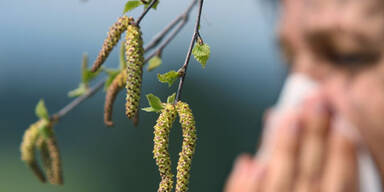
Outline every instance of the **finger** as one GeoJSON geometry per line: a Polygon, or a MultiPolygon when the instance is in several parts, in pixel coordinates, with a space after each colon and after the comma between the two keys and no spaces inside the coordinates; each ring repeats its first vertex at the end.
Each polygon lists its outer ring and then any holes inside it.
{"type": "Polygon", "coordinates": [[[266,177],[267,169],[267,164],[264,162],[263,161],[259,162],[259,160],[257,156],[255,156],[253,160],[251,171],[249,176],[250,180],[253,184],[252,189],[249,191],[256,192],[260,192],[264,191],[264,185],[266,177]]]}
{"type": "Polygon", "coordinates": [[[358,192],[358,176],[357,153],[357,149],[354,143],[350,141],[347,137],[341,134],[337,131],[332,131],[330,138],[330,143],[328,151],[330,156],[327,156],[325,171],[323,178],[322,191],[331,192],[358,192]]]}
{"type": "Polygon", "coordinates": [[[272,158],[268,166],[267,181],[266,179],[265,191],[270,192],[283,192],[292,190],[295,173],[300,131],[299,130],[299,117],[297,113],[291,113],[282,119],[279,124],[278,131],[276,139],[276,144],[272,152],[272,158]]]}
{"type": "Polygon", "coordinates": [[[273,108],[270,108],[266,109],[266,110],[263,115],[262,119],[262,123],[265,124],[266,124],[271,117],[272,117],[273,113],[273,108]]]}
{"type": "Polygon", "coordinates": [[[246,155],[241,155],[235,160],[234,165],[232,171],[230,175],[227,180],[225,188],[225,190],[223,191],[230,192],[234,191],[235,188],[236,190],[236,186],[239,185],[239,178],[243,177],[244,170],[248,160],[246,159],[251,159],[246,155]]]}
{"type": "Polygon", "coordinates": [[[258,159],[260,160],[260,158],[266,159],[269,153],[271,146],[271,138],[275,137],[274,136],[274,130],[272,126],[274,119],[273,119],[275,115],[274,114],[274,110],[271,108],[264,113],[263,120],[263,125],[264,125],[261,139],[260,140],[258,145],[257,146],[258,151],[257,152],[258,159]]]}
{"type": "Polygon", "coordinates": [[[250,180],[249,176],[252,169],[252,163],[253,163],[250,155],[244,154],[238,157],[235,162],[234,165],[231,175],[229,177],[224,191],[227,192],[235,192],[239,191],[248,192],[252,192],[254,191],[250,191],[251,186],[249,186],[254,184],[250,181],[250,180]]]}
{"type": "Polygon", "coordinates": [[[302,192],[310,191],[312,192],[319,191],[320,187],[320,178],[324,162],[324,152],[326,148],[327,142],[327,135],[329,128],[330,118],[330,114],[327,109],[326,106],[321,97],[321,95],[317,95],[316,97],[311,98],[311,100],[306,104],[304,113],[303,124],[303,129],[302,140],[300,145],[299,166],[298,170],[299,170],[298,180],[296,182],[295,191],[302,192]]]}

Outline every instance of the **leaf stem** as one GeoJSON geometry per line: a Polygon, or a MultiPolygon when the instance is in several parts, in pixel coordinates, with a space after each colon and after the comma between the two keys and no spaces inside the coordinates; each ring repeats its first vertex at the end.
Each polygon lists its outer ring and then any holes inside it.
{"type": "Polygon", "coordinates": [[[156,3],[158,0],[153,0],[149,5],[139,17],[136,22],[136,24],[138,27],[141,21],[149,11],[156,3]]]}
{"type": "Polygon", "coordinates": [[[188,66],[192,52],[196,39],[196,38],[200,36],[199,34],[199,30],[201,15],[202,11],[203,3],[204,0],[199,0],[199,6],[198,13],[195,26],[194,32],[192,36],[191,42],[189,48],[185,61],[181,69],[184,73],[181,74],[179,84],[175,101],[175,103],[180,100],[183,87],[187,71],[188,66]]]}
{"type": "Polygon", "coordinates": [[[95,94],[101,88],[102,88],[106,80],[104,79],[96,84],[95,86],[91,88],[84,94],[78,97],[71,102],[56,113],[55,114],[51,116],[51,120],[56,121],[57,121],[68,113],[85,100],[95,94]]]}
{"type": "Polygon", "coordinates": [[[179,21],[184,21],[185,23],[190,12],[194,6],[196,4],[197,0],[193,0],[191,3],[184,12],[177,17],[167,25],[164,29],[154,36],[153,40],[145,46],[144,50],[147,51],[154,48],[165,36],[172,28],[176,26],[177,23],[179,23],[179,21]]]}
{"type": "Polygon", "coordinates": [[[175,38],[180,31],[185,25],[188,19],[188,17],[186,16],[173,32],[172,32],[166,40],[158,46],[158,48],[149,55],[144,61],[144,63],[146,63],[153,57],[157,55],[160,55],[165,47],[175,38]]]}

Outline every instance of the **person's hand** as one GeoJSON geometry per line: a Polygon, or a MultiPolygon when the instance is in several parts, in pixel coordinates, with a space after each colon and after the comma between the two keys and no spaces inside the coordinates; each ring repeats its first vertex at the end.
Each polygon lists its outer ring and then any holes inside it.
{"type": "Polygon", "coordinates": [[[236,160],[234,167],[225,187],[225,192],[308,192],[351,192],[358,191],[358,184],[356,146],[344,136],[337,131],[330,129],[330,120],[331,116],[326,108],[322,97],[319,96],[308,101],[303,110],[291,112],[281,119],[278,125],[278,131],[274,141],[271,142],[272,148],[271,156],[266,162],[254,157],[243,155],[236,160]]]}
{"type": "Polygon", "coordinates": [[[256,192],[260,191],[261,183],[263,180],[265,172],[265,167],[258,164],[257,159],[247,154],[241,154],[236,160],[231,174],[229,177],[225,187],[225,192],[256,192]]]}
{"type": "Polygon", "coordinates": [[[342,115],[357,127],[363,143],[365,143],[373,157],[380,171],[382,183],[384,183],[384,154],[382,151],[384,147],[384,84],[384,64],[380,63],[375,66],[362,70],[352,75],[348,75],[344,73],[335,74],[324,83],[327,91],[327,99],[330,101],[336,112],[342,115]]]}

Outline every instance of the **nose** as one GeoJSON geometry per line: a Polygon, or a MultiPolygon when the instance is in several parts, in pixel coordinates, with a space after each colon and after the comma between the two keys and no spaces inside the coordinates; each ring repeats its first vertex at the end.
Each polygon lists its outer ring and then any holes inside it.
{"type": "Polygon", "coordinates": [[[293,70],[296,72],[307,74],[311,76],[312,78],[317,79],[319,78],[319,76],[317,68],[319,68],[319,65],[316,64],[316,62],[313,57],[307,50],[303,49],[297,51],[297,54],[293,62],[294,62],[293,66],[294,66],[293,70]]]}

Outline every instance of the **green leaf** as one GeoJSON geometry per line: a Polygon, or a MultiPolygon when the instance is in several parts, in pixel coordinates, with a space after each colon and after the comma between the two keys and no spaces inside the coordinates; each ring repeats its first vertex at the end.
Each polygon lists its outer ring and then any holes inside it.
{"type": "Polygon", "coordinates": [[[90,72],[92,71],[88,69],[88,56],[85,52],[83,55],[82,64],[82,81],[84,84],[88,84],[88,82],[95,78],[98,74],[102,71],[101,68],[95,72],[90,72]]]}
{"type": "Polygon", "coordinates": [[[69,92],[68,93],[68,97],[76,97],[80,96],[84,94],[88,91],[88,86],[84,83],[80,83],[78,88],[75,89],[69,92]]]}
{"type": "Polygon", "coordinates": [[[122,70],[118,69],[107,69],[109,68],[103,70],[107,73],[107,74],[111,76],[112,75],[116,75],[122,70]]]}
{"type": "Polygon", "coordinates": [[[163,74],[158,74],[158,80],[163,83],[168,83],[169,87],[174,83],[179,76],[179,73],[173,70],[172,70],[168,72],[163,74]]]}
{"type": "Polygon", "coordinates": [[[205,43],[201,45],[198,43],[196,43],[192,51],[192,55],[193,54],[195,59],[201,64],[204,69],[206,66],[207,60],[209,59],[210,53],[210,47],[206,44],[205,43]]]}
{"type": "Polygon", "coordinates": [[[47,120],[49,119],[49,115],[43,99],[41,99],[36,106],[35,111],[35,115],[36,113],[37,117],[44,119],[48,119],[47,120]]]}
{"type": "Polygon", "coordinates": [[[156,68],[160,66],[162,62],[162,60],[159,56],[155,56],[153,57],[149,60],[149,64],[147,68],[147,71],[151,71],[156,68]]]}
{"type": "Polygon", "coordinates": [[[49,121],[45,119],[44,119],[42,123],[40,125],[39,130],[39,134],[43,136],[43,137],[47,139],[47,138],[51,137],[53,133],[52,134],[52,130],[49,128],[48,124],[49,126],[49,121]]]}
{"type": "Polygon", "coordinates": [[[171,103],[170,104],[174,103],[176,95],[176,93],[174,93],[167,98],[167,103],[171,103]]]}
{"type": "Polygon", "coordinates": [[[146,96],[149,103],[150,107],[144,108],[142,109],[148,112],[152,112],[152,111],[156,112],[160,112],[163,108],[163,106],[161,100],[156,96],[152,94],[147,94],[146,96]],[[153,108],[151,109],[148,108],[153,108]]]}
{"type": "MultiPolygon", "coordinates": [[[[159,0],[153,5],[153,7],[152,8],[156,10],[158,5],[160,2],[159,0]]],[[[149,0],[147,4],[144,4],[144,9],[148,8],[148,7],[152,1],[153,0],[150,0],[150,2],[149,0]]]]}
{"type": "Polygon", "coordinates": [[[125,7],[123,13],[124,14],[136,8],[141,5],[142,5],[142,2],[138,0],[133,0],[135,1],[128,1],[125,5],[125,7]]]}
{"type": "Polygon", "coordinates": [[[151,107],[145,107],[147,108],[143,108],[141,109],[147,112],[157,112],[151,107]]]}
{"type": "Polygon", "coordinates": [[[106,90],[111,84],[115,78],[121,71],[122,70],[116,69],[107,69],[103,70],[108,74],[108,77],[104,85],[105,85],[104,89],[106,90]]]}
{"type": "Polygon", "coordinates": [[[82,73],[82,81],[83,83],[87,83],[87,76],[86,72],[87,74],[88,64],[88,55],[87,53],[83,53],[82,64],[82,69],[81,67],[82,73]]]}
{"type": "Polygon", "coordinates": [[[96,72],[92,72],[92,71],[87,69],[83,70],[83,83],[87,83],[86,84],[93,79],[102,71],[102,68],[99,68],[96,72]]]}

